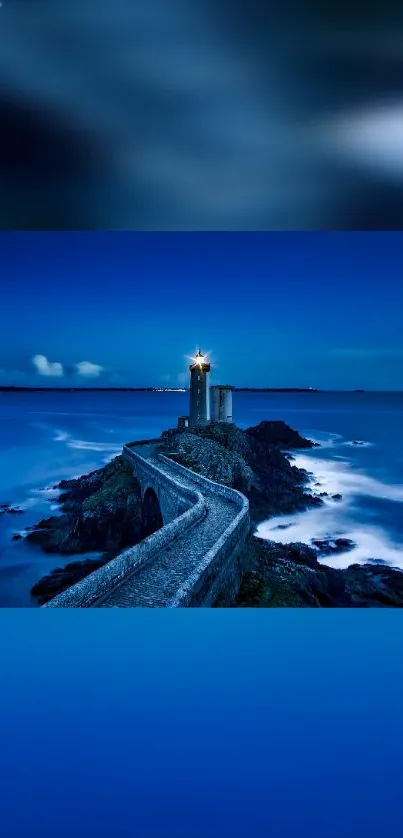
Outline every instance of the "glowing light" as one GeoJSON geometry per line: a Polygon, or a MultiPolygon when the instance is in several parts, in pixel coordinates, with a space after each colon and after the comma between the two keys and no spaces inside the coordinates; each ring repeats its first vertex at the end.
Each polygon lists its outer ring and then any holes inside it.
{"type": "Polygon", "coordinates": [[[191,363],[192,366],[197,366],[202,368],[204,364],[211,364],[210,357],[210,352],[206,353],[207,354],[202,353],[200,349],[197,349],[195,356],[186,356],[191,363]]]}
{"type": "Polygon", "coordinates": [[[202,367],[204,363],[208,363],[208,359],[206,355],[204,355],[199,349],[195,357],[191,359],[194,361],[195,365],[196,363],[200,368],[202,367]]]}

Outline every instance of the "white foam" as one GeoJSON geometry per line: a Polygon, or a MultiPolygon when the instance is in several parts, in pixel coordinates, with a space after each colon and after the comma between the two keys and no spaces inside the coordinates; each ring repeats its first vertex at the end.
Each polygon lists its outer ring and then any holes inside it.
{"type": "Polygon", "coordinates": [[[364,530],[363,528],[352,529],[342,537],[347,537],[353,541],[356,546],[347,552],[333,554],[324,558],[319,558],[319,562],[335,568],[346,568],[352,564],[361,564],[371,560],[378,560],[383,561],[389,565],[403,569],[403,544],[393,543],[381,528],[366,526],[364,530]]]}
{"type": "Polygon", "coordinates": [[[354,563],[362,564],[371,559],[382,560],[389,564],[403,569],[403,545],[391,541],[385,531],[378,527],[372,526],[361,527],[356,523],[343,519],[337,513],[334,507],[327,506],[313,509],[290,516],[277,517],[260,524],[255,533],[260,537],[285,544],[300,542],[311,545],[313,539],[325,539],[346,538],[353,542],[355,546],[351,549],[321,557],[319,561],[326,565],[337,568],[345,568],[354,563]],[[285,530],[277,528],[286,524],[285,530]]]}
{"type": "Polygon", "coordinates": [[[112,461],[121,450],[120,448],[119,451],[115,451],[106,455],[106,456],[102,458],[102,462],[105,464],[107,464],[112,461]]]}
{"type": "MultiPolygon", "coordinates": [[[[347,461],[338,459],[326,460],[302,454],[297,454],[294,459],[294,465],[309,472],[314,472],[314,477],[307,482],[311,489],[318,480],[329,494],[342,494],[344,500],[350,500],[354,496],[365,496],[403,502],[403,484],[387,484],[351,467],[347,461]]],[[[326,498],[324,502],[330,502],[326,498]]]]}
{"type": "Polygon", "coordinates": [[[29,530],[27,529],[24,529],[20,530],[13,530],[13,536],[16,535],[20,536],[22,539],[26,537],[28,534],[29,530]]]}
{"type": "Polygon", "coordinates": [[[318,445],[322,448],[332,448],[340,444],[340,442],[343,438],[341,434],[332,433],[325,437],[324,438],[320,437],[315,437],[311,435],[307,437],[312,442],[318,445]]]}
{"type": "Polygon", "coordinates": [[[66,441],[70,436],[71,435],[66,432],[61,430],[57,430],[55,435],[53,438],[54,441],[66,441]]]}
{"type": "Polygon", "coordinates": [[[73,439],[67,443],[68,447],[75,449],[88,451],[103,452],[114,452],[117,454],[121,453],[123,446],[123,442],[120,446],[115,443],[110,443],[87,441],[73,439]]]}
{"type": "Polygon", "coordinates": [[[348,462],[337,459],[326,460],[304,454],[296,454],[294,460],[296,466],[314,474],[308,481],[307,486],[310,491],[328,491],[330,496],[323,498],[325,504],[294,514],[275,517],[259,524],[256,533],[259,537],[282,543],[302,542],[310,545],[313,539],[333,539],[341,537],[351,540],[355,545],[352,549],[320,558],[321,563],[334,567],[344,568],[355,563],[364,563],[369,560],[379,560],[403,569],[403,544],[394,543],[382,527],[369,525],[364,528],[355,518],[355,499],[359,496],[363,496],[403,502],[403,484],[387,484],[352,468],[348,462]],[[332,499],[331,494],[341,494],[342,498],[339,502],[332,499]],[[319,483],[320,487],[314,485],[319,483]]]}

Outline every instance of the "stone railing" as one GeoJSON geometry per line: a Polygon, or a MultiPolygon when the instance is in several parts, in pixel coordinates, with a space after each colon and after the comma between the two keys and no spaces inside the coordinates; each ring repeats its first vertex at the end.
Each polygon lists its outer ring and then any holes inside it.
{"type": "Polygon", "coordinates": [[[187,487],[172,478],[133,452],[129,452],[133,454],[133,458],[129,458],[133,464],[134,459],[141,461],[141,467],[150,471],[158,471],[158,481],[164,484],[164,488],[180,496],[183,501],[190,507],[175,519],[136,545],[124,551],[115,558],[48,602],[42,607],[89,607],[97,603],[136,569],[151,563],[156,554],[200,521],[205,515],[205,503],[202,493],[187,487]]]}
{"type": "Polygon", "coordinates": [[[223,585],[224,578],[234,573],[235,557],[243,545],[249,531],[249,503],[246,497],[236,490],[217,483],[188,469],[156,451],[157,458],[165,465],[164,470],[132,450],[134,446],[162,443],[160,439],[124,446],[123,454],[138,476],[147,475],[164,491],[181,500],[189,508],[140,543],[126,550],[109,562],[47,603],[42,607],[88,607],[95,606],[126,578],[136,570],[151,563],[157,554],[205,517],[206,511],[203,490],[234,502],[234,518],[211,549],[203,557],[190,576],[167,604],[168,607],[208,606],[212,604],[223,585]],[[188,486],[190,480],[195,488],[188,486]],[[168,465],[170,474],[165,471],[168,465]]]}
{"type": "MultiPolygon", "coordinates": [[[[222,573],[232,573],[226,567],[228,558],[232,561],[238,550],[242,548],[250,530],[249,501],[241,492],[211,480],[199,474],[192,472],[192,480],[204,489],[233,501],[239,511],[213,547],[205,556],[168,604],[168,607],[210,606],[214,601],[219,589],[223,584],[222,573]]],[[[160,458],[169,462],[171,467],[181,476],[189,470],[159,453],[160,458]]]]}

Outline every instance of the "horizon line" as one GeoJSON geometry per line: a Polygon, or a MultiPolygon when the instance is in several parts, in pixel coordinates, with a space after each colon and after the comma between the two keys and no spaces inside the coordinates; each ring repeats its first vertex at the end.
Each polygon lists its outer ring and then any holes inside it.
{"type": "MultiPolygon", "coordinates": [[[[27,392],[31,391],[42,392],[91,392],[95,391],[102,392],[162,392],[166,393],[171,392],[180,393],[189,392],[189,387],[171,387],[141,386],[137,387],[129,386],[114,387],[110,386],[64,387],[52,386],[28,385],[24,386],[18,385],[0,385],[0,392],[27,392]]],[[[398,393],[403,392],[403,389],[377,389],[373,390],[366,388],[338,388],[294,387],[290,386],[286,387],[248,386],[234,386],[233,390],[237,392],[247,391],[252,392],[301,392],[310,393],[327,392],[350,392],[357,393],[380,392],[394,392],[398,393]]]]}

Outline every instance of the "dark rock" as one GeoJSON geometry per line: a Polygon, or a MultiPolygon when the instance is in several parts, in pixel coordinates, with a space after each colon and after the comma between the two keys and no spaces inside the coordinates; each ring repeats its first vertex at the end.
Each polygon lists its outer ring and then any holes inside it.
{"type": "Polygon", "coordinates": [[[305,545],[297,544],[285,545],[267,541],[251,536],[247,545],[249,569],[244,575],[237,599],[234,603],[234,607],[403,607],[403,572],[397,569],[373,564],[353,565],[346,569],[334,569],[318,564],[315,551],[305,545]]]}
{"type": "Polygon", "coordinates": [[[342,499],[342,495],[339,493],[335,493],[337,494],[331,495],[332,499],[338,501],[342,499]]]}
{"type": "Polygon", "coordinates": [[[326,577],[318,563],[316,553],[313,549],[301,544],[284,545],[265,541],[252,536],[249,541],[250,562],[248,571],[244,575],[238,596],[234,604],[237,607],[330,607],[336,605],[334,592],[329,591],[326,577]]]}
{"type": "Polygon", "coordinates": [[[13,507],[8,503],[3,503],[1,504],[0,505],[0,515],[5,513],[17,515],[19,514],[23,514],[25,510],[17,507],[13,507]]]}
{"type": "Polygon", "coordinates": [[[327,548],[329,543],[328,540],[311,539],[311,542],[314,546],[320,550],[323,550],[327,548]]]}
{"type": "Polygon", "coordinates": [[[43,520],[30,529],[26,537],[27,541],[38,545],[47,552],[68,555],[99,551],[103,555],[96,559],[89,558],[71,562],[63,568],[58,568],[40,580],[32,589],[31,594],[42,604],[100,567],[122,550],[139,542],[143,536],[140,487],[132,472],[120,455],[103,468],[75,480],[63,481],[59,486],[69,490],[58,498],[63,513],[43,520]]]}
{"type": "Polygon", "coordinates": [[[306,449],[308,448],[317,447],[318,444],[302,437],[298,432],[291,428],[285,423],[281,421],[262,421],[259,425],[248,428],[246,433],[256,440],[260,441],[264,445],[275,445],[281,448],[306,449]]]}
{"type": "Polygon", "coordinates": [[[351,549],[356,546],[355,542],[350,539],[346,538],[342,538],[338,537],[340,538],[336,538],[334,542],[337,548],[341,550],[350,549],[351,549]]]}
{"type": "Polygon", "coordinates": [[[342,572],[345,580],[345,589],[353,607],[403,607],[403,572],[397,569],[383,566],[378,564],[353,565],[342,572]]]}
{"type": "Polygon", "coordinates": [[[12,541],[17,541],[22,540],[23,536],[19,533],[14,533],[12,537],[12,541]]]}
{"type": "Polygon", "coordinates": [[[57,595],[82,579],[105,564],[107,560],[105,557],[98,559],[88,559],[72,562],[61,568],[56,568],[37,582],[31,589],[31,595],[37,600],[38,604],[42,605],[57,595]]]}
{"type": "Polygon", "coordinates": [[[136,543],[142,539],[141,500],[139,484],[121,456],[117,457],[103,468],[75,480],[62,481],[64,487],[70,490],[59,497],[59,501],[63,514],[50,517],[41,521],[30,530],[26,538],[30,542],[40,545],[46,552],[53,553],[69,554],[106,551],[111,554],[136,543]]]}
{"type": "Polygon", "coordinates": [[[351,539],[345,538],[328,538],[324,539],[312,539],[311,543],[317,548],[321,555],[328,555],[353,549],[356,545],[351,539]]]}
{"type": "Polygon", "coordinates": [[[307,472],[292,465],[281,448],[285,444],[309,449],[314,445],[282,422],[262,422],[258,426],[243,431],[234,424],[216,423],[187,430],[186,434],[176,429],[164,432],[162,436],[162,450],[169,456],[186,466],[208,477],[240,490],[249,498],[252,522],[257,523],[274,515],[284,514],[322,504],[322,499],[303,491],[309,477],[307,472]]]}

